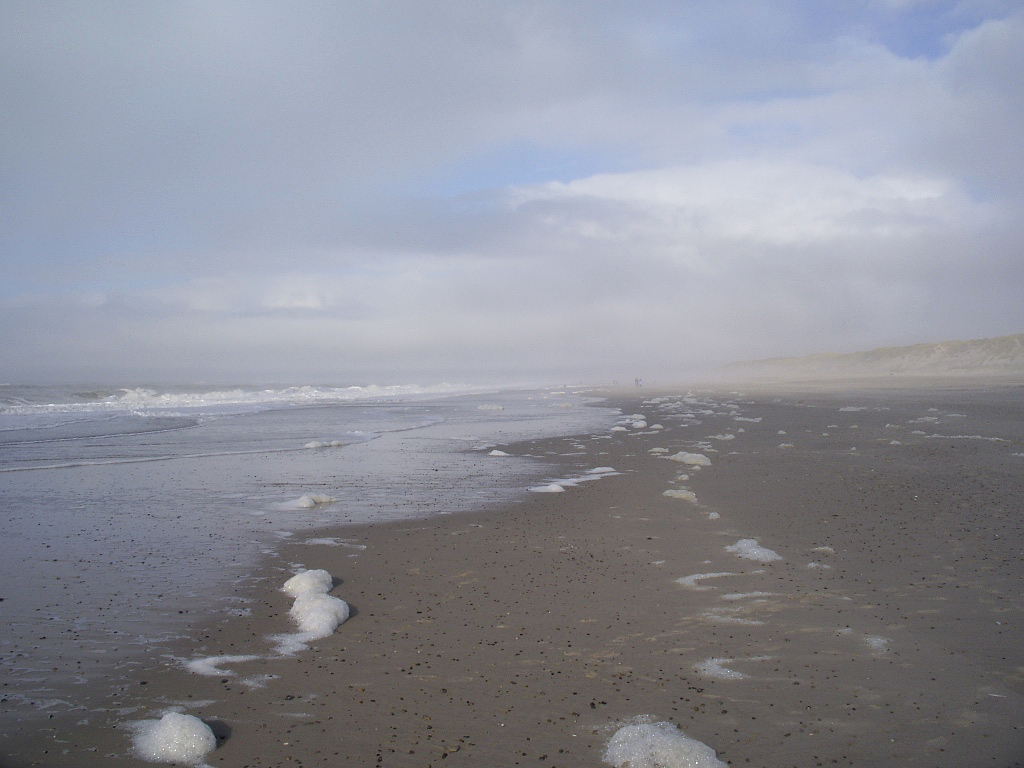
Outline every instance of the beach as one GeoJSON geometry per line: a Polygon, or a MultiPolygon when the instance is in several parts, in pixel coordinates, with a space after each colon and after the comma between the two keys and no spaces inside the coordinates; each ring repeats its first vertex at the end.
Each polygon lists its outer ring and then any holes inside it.
{"type": "Polygon", "coordinates": [[[151,765],[132,756],[132,725],[173,709],[200,717],[217,735],[217,748],[203,758],[212,766],[601,766],[612,735],[631,722],[670,723],[733,766],[1011,766],[1024,764],[1024,409],[1020,385],[972,386],[953,383],[914,387],[593,391],[623,415],[611,430],[497,445],[489,462],[529,457],[542,475],[530,490],[482,509],[379,523],[325,526],[285,540],[232,588],[248,610],[211,618],[160,653],[139,658],[104,709],[6,735],[1,765],[151,765]],[[295,632],[291,597],[280,588],[294,573],[322,568],[334,578],[330,594],[348,603],[350,616],[331,633],[283,654],[277,637],[295,632]]]}

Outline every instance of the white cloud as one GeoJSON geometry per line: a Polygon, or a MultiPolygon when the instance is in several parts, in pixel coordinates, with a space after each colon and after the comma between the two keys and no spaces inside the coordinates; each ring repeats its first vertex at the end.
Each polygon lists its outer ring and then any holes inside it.
{"type": "MultiPolygon", "coordinates": [[[[516,207],[540,201],[557,205],[572,202],[611,202],[636,213],[634,221],[642,224],[654,238],[696,241],[713,239],[753,241],[776,245],[822,243],[858,236],[907,236],[931,229],[980,220],[985,212],[947,180],[914,177],[877,175],[861,179],[842,169],[798,163],[754,161],[732,161],[693,167],[675,167],[642,172],[600,175],[567,183],[551,183],[512,190],[509,197],[516,207]]],[[[601,227],[595,220],[576,220],[577,233],[586,238],[620,238],[623,233],[601,227]]],[[[636,230],[624,234],[635,238],[636,230]]]]}

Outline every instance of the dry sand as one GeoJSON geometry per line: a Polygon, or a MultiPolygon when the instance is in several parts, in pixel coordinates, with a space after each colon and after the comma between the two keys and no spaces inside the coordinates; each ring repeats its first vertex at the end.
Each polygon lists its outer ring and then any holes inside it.
{"type": "Polygon", "coordinates": [[[206,760],[212,766],[597,766],[616,726],[642,715],[674,723],[735,766],[1008,766],[1024,764],[1024,455],[1024,409],[1019,386],[992,390],[714,395],[698,404],[681,402],[679,393],[613,393],[612,403],[666,427],[504,446],[505,451],[549,459],[552,478],[577,476],[591,467],[612,466],[618,474],[488,511],[318,532],[287,545],[252,579],[236,587],[253,612],[196,630],[180,657],[258,654],[259,660],[225,664],[225,676],[193,675],[172,659],[152,659],[111,703],[110,713],[4,742],[4,765],[147,765],[129,758],[126,722],[177,704],[210,722],[222,743],[206,760]],[[273,657],[266,636],[291,630],[282,582],[300,567],[328,569],[354,614],[336,633],[293,657],[273,657]],[[743,559],[724,548],[750,538],[784,558],[773,563],[743,559]],[[650,449],[705,453],[712,466],[695,470],[650,449]],[[692,489],[697,502],[664,496],[664,490],[692,489]],[[305,543],[325,536],[346,542],[341,546],[305,543]]]}

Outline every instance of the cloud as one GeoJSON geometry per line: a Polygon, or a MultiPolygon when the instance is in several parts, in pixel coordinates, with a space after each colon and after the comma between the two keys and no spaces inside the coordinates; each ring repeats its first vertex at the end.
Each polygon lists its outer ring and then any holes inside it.
{"type": "MultiPolygon", "coordinates": [[[[846,237],[887,236],[909,236],[937,226],[942,227],[984,218],[984,211],[947,180],[894,175],[859,178],[841,169],[791,162],[733,161],[700,166],[678,167],[626,174],[604,174],[564,184],[553,183],[514,190],[510,195],[515,206],[546,203],[555,208],[572,201],[606,202],[631,210],[633,221],[642,223],[679,243],[710,239],[753,241],[779,245],[833,242],[846,237]]],[[[581,236],[629,238],[637,233],[603,227],[595,220],[575,219],[581,236]]]]}
{"type": "Polygon", "coordinates": [[[1024,14],[1007,2],[863,2],[843,5],[748,0],[730,4],[525,2],[502,8],[454,3],[304,4],[299,10],[276,3],[147,6],[7,4],[0,12],[1,158],[5,179],[0,208],[0,356],[13,376],[246,377],[267,379],[485,376],[672,376],[729,359],[1019,332],[1024,314],[1012,287],[1020,285],[1024,104],[1017,73],[1024,67],[1024,14]]]}

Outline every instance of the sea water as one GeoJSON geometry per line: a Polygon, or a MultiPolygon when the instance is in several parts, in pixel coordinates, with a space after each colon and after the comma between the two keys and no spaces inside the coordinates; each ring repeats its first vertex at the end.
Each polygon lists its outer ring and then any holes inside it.
{"type": "Polygon", "coordinates": [[[3,717],[22,719],[97,707],[107,692],[123,682],[143,649],[149,657],[214,611],[245,610],[244,605],[228,605],[230,586],[246,578],[260,553],[272,551],[276,543],[320,526],[422,517],[476,508],[524,493],[545,471],[540,461],[490,454],[498,444],[604,428],[615,418],[609,409],[588,407],[585,398],[566,391],[476,389],[468,387],[0,387],[0,602],[3,717]]]}

